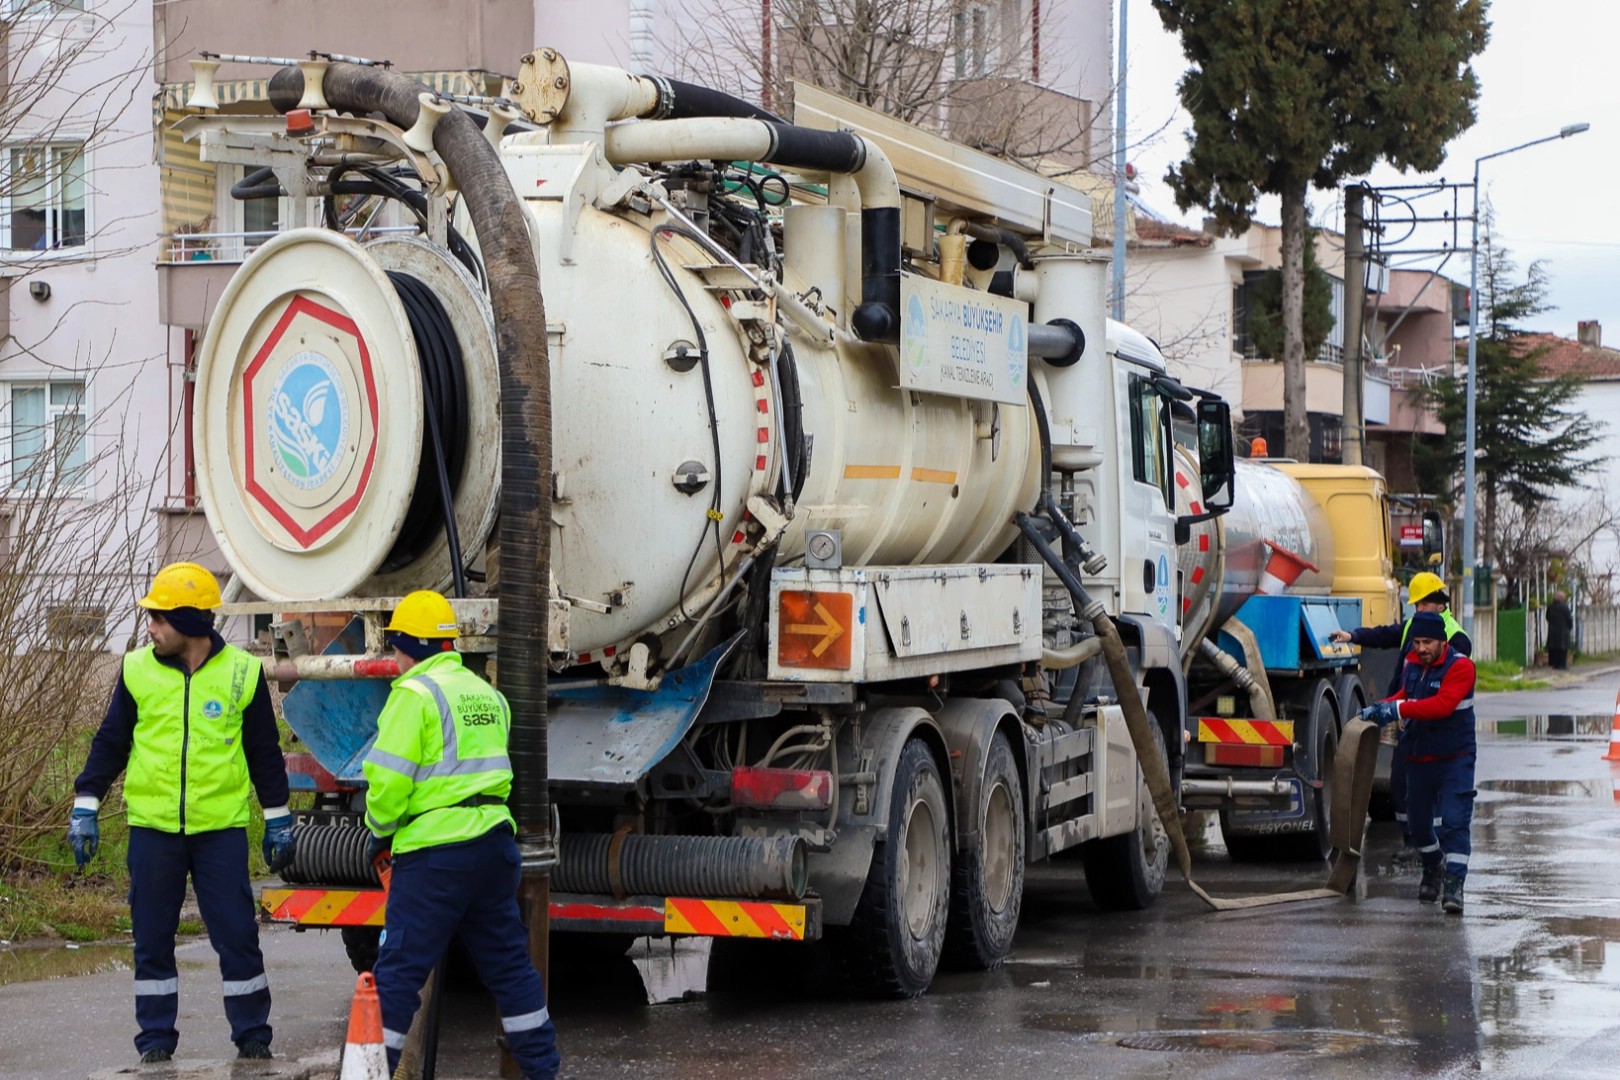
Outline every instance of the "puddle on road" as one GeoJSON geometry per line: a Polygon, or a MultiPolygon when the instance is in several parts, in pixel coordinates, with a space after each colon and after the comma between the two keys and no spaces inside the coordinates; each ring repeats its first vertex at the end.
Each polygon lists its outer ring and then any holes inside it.
{"type": "Polygon", "coordinates": [[[1531,741],[1592,738],[1607,738],[1611,731],[1612,716],[1581,716],[1548,714],[1497,720],[1476,720],[1476,730],[1478,734],[1525,738],[1531,741]]]}
{"type": "Polygon", "coordinates": [[[707,938],[670,938],[665,939],[642,938],[636,941],[628,955],[641,978],[648,1004],[662,1004],[692,1000],[705,992],[712,941],[707,938]]]}
{"type": "Polygon", "coordinates": [[[1476,786],[1478,790],[1537,796],[1546,796],[1583,799],[1611,798],[1611,785],[1607,782],[1572,780],[1504,780],[1477,781],[1476,786]]]}
{"type": "Polygon", "coordinates": [[[45,946],[22,946],[0,949],[0,986],[16,983],[77,976],[112,971],[127,971],[132,969],[132,947],[124,945],[92,945],[70,948],[58,943],[45,946]]]}

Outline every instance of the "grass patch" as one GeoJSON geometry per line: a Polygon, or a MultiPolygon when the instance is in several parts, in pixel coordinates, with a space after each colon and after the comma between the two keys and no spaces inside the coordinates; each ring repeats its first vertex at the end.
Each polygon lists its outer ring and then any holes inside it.
{"type": "Polygon", "coordinates": [[[0,939],[12,942],[39,939],[64,939],[76,942],[91,942],[118,938],[129,926],[127,898],[127,880],[107,874],[66,875],[36,874],[0,881],[0,939]]]}
{"type": "Polygon", "coordinates": [[[1546,680],[1525,678],[1524,668],[1511,661],[1499,660],[1476,661],[1476,690],[1482,692],[1495,692],[1544,688],[1550,684],[1546,680]]]}

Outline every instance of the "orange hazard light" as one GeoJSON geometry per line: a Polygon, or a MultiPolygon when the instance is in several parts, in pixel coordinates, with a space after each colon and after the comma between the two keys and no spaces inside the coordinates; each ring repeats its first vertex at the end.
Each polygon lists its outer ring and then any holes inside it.
{"type": "Polygon", "coordinates": [[[777,639],[778,664],[788,667],[848,670],[852,666],[851,653],[853,614],[853,594],[837,592],[784,591],[779,594],[779,619],[777,639]]]}

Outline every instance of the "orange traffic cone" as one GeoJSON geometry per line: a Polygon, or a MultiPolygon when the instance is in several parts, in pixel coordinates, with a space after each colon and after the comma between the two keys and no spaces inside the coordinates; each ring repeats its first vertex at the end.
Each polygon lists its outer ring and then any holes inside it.
{"type": "Polygon", "coordinates": [[[383,1040],[383,1029],[379,1002],[372,973],[367,972],[359,975],[351,1009],[347,1036],[342,1058],[340,1080],[388,1080],[387,1060],[383,1040]]]}
{"type": "Polygon", "coordinates": [[[1617,693],[1615,712],[1611,726],[1611,732],[1608,751],[1601,760],[1612,761],[1620,761],[1620,693],[1617,693]]]}

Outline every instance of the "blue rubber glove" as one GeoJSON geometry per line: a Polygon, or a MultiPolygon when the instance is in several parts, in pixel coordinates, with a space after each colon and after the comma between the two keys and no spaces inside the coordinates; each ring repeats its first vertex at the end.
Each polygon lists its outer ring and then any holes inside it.
{"type": "Polygon", "coordinates": [[[367,865],[374,865],[379,857],[387,859],[391,857],[391,848],[392,838],[372,834],[368,840],[365,855],[367,865]]]}
{"type": "Polygon", "coordinates": [[[266,816],[265,829],[262,841],[262,855],[271,872],[279,874],[292,862],[296,848],[292,827],[293,819],[291,812],[284,811],[274,816],[266,816]]]}
{"type": "Polygon", "coordinates": [[[76,866],[81,869],[88,864],[95,855],[99,847],[99,829],[97,811],[83,808],[72,810],[68,835],[68,840],[73,850],[76,866]]]}
{"type": "Polygon", "coordinates": [[[1393,701],[1382,701],[1362,710],[1359,715],[1360,719],[1368,721],[1381,727],[1399,720],[1398,705],[1393,701]]]}

